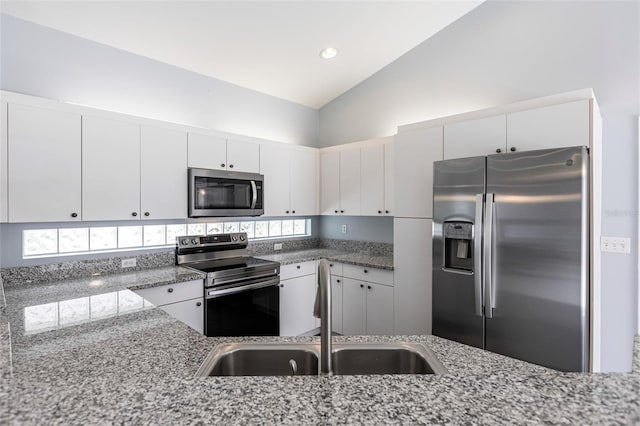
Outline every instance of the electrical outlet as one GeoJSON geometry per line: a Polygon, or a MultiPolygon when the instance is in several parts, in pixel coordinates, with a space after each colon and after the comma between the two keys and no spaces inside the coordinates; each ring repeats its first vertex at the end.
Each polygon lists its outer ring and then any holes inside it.
{"type": "Polygon", "coordinates": [[[128,259],[122,259],[121,263],[121,267],[124,268],[128,268],[137,266],[136,265],[136,258],[130,258],[128,259]]]}
{"type": "Polygon", "coordinates": [[[274,243],[274,251],[281,250],[282,250],[282,243],[274,243]]]}
{"type": "Polygon", "coordinates": [[[630,238],[620,237],[609,237],[601,236],[601,251],[604,252],[626,254],[630,254],[630,238]]]}
{"type": "Polygon", "coordinates": [[[341,231],[343,234],[347,234],[347,225],[345,224],[344,223],[341,227],[341,231]]]}

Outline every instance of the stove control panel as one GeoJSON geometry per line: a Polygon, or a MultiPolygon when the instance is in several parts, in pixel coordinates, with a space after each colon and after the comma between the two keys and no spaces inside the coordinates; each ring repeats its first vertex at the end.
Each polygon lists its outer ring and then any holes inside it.
{"type": "Polygon", "coordinates": [[[180,248],[191,248],[207,246],[214,246],[237,245],[237,244],[246,245],[248,241],[247,233],[228,233],[226,234],[205,235],[193,236],[185,236],[177,237],[177,246],[180,248]]]}

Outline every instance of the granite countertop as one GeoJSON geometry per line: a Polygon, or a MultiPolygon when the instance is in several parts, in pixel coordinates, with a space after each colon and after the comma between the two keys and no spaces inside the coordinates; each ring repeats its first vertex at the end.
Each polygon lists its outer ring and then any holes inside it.
{"type": "Polygon", "coordinates": [[[276,254],[256,255],[256,257],[279,262],[284,265],[308,261],[317,260],[324,258],[332,261],[355,265],[388,270],[393,270],[393,255],[373,255],[328,248],[317,248],[315,249],[309,249],[284,252],[276,254]]]}
{"type": "MultiPolygon", "coordinates": [[[[10,285],[5,289],[7,306],[4,314],[10,325],[12,358],[9,366],[0,365],[0,422],[4,424],[248,424],[341,424],[345,423],[448,424],[627,424],[637,418],[640,407],[640,365],[631,374],[591,374],[561,373],[432,336],[376,336],[335,338],[348,341],[407,341],[423,343],[432,349],[451,374],[446,375],[247,377],[194,378],[194,374],[202,360],[217,343],[233,341],[318,341],[315,337],[281,338],[206,338],[156,308],[148,308],[40,332],[25,328],[28,308],[34,306],[58,306],[68,300],[118,292],[125,301],[128,289],[160,280],[165,283],[190,279],[190,275],[178,268],[41,284],[10,285]]],[[[636,340],[635,364],[639,364],[640,340],[636,340]]]]}

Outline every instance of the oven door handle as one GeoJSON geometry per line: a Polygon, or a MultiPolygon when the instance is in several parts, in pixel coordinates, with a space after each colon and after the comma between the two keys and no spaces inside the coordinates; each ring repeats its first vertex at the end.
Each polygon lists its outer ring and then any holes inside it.
{"type": "Polygon", "coordinates": [[[206,299],[208,299],[235,294],[243,292],[257,289],[272,286],[278,286],[281,278],[277,277],[272,279],[248,285],[241,286],[243,285],[222,289],[206,289],[206,299]]]}

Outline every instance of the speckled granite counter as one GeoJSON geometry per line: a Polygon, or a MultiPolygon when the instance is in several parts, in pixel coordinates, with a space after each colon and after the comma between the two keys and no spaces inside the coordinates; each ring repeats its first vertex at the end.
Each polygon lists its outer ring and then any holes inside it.
{"type": "Polygon", "coordinates": [[[324,258],[332,261],[355,265],[389,270],[393,270],[393,255],[372,255],[327,248],[317,248],[315,249],[299,250],[275,254],[257,255],[258,257],[279,262],[284,265],[289,264],[315,260],[324,258]]]}
{"type": "Polygon", "coordinates": [[[6,288],[7,316],[11,326],[13,372],[3,370],[0,391],[3,400],[0,404],[0,423],[5,424],[266,424],[338,424],[349,423],[382,424],[628,424],[640,407],[640,374],[564,374],[431,336],[379,337],[352,337],[339,340],[405,340],[426,343],[452,374],[440,376],[377,376],[193,378],[195,371],[208,352],[219,342],[256,340],[311,341],[317,338],[206,338],[157,309],[151,308],[38,333],[24,331],[25,308],[108,292],[125,291],[135,285],[149,285],[154,279],[184,281],[183,272],[166,270],[124,275],[37,285],[13,285],[6,288]]]}

